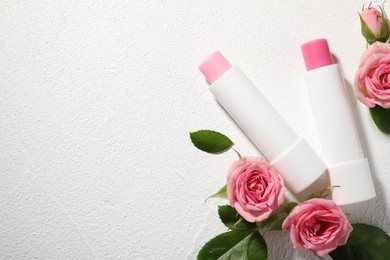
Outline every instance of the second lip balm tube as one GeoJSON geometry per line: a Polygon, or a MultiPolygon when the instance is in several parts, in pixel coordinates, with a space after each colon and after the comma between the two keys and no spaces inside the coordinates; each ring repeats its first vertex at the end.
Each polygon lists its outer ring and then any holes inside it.
{"type": "Polygon", "coordinates": [[[338,205],[350,204],[371,199],[375,197],[375,190],[373,184],[367,159],[365,159],[361,147],[352,112],[347,95],[342,74],[339,65],[333,63],[327,40],[325,39],[316,39],[303,44],[301,48],[304,58],[307,70],[304,77],[312,109],[313,114],[322,148],[323,153],[323,157],[328,166],[329,174],[331,185],[340,186],[333,189],[332,198],[338,205]]]}
{"type": "Polygon", "coordinates": [[[296,134],[271,105],[262,94],[239,68],[230,64],[220,52],[215,52],[200,64],[199,68],[210,84],[210,90],[214,95],[218,101],[237,123],[266,157],[274,168],[282,175],[287,185],[294,193],[298,193],[302,191],[320,177],[327,168],[320,158],[308,144],[304,139],[300,138],[296,134]]]}

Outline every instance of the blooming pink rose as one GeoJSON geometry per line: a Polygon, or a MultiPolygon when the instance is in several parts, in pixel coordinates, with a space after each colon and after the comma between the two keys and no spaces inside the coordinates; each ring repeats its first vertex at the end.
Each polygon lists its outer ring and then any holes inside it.
{"type": "Polygon", "coordinates": [[[247,157],[244,159],[236,161],[230,167],[227,177],[227,194],[231,206],[235,208],[240,215],[246,220],[250,222],[261,221],[265,219],[284,202],[284,183],[282,177],[271,168],[270,164],[261,158],[253,157],[247,157]]]}
{"type": "Polygon", "coordinates": [[[290,235],[294,248],[311,250],[320,256],[323,256],[335,249],[338,245],[345,245],[352,230],[352,227],[342,211],[334,202],[330,200],[314,198],[298,204],[290,213],[284,221],[282,225],[283,230],[290,229],[290,235]]]}
{"type": "Polygon", "coordinates": [[[384,108],[390,108],[390,44],[375,42],[366,50],[361,59],[359,67],[355,77],[354,86],[357,97],[363,103],[369,107],[373,107],[378,105],[384,108]]]}

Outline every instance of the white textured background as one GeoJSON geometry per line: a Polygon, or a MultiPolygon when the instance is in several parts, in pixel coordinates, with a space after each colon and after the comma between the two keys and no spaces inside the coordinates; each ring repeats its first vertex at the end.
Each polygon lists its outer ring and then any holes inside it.
{"type": "MultiPolygon", "coordinates": [[[[347,82],[351,83],[365,44],[360,34],[357,11],[361,9],[361,1],[227,1],[219,0],[199,1],[128,1],[48,1],[2,0],[0,4],[0,259],[193,259],[204,242],[226,230],[218,219],[215,206],[226,202],[217,200],[204,203],[204,199],[223,185],[227,168],[236,157],[234,152],[213,156],[195,149],[189,139],[188,132],[206,128],[223,132],[231,138],[240,152],[247,155],[258,155],[257,151],[235,124],[215,101],[197,67],[202,58],[218,48],[232,63],[238,63],[294,129],[319,151],[319,146],[301,74],[305,70],[299,47],[305,41],[320,37],[328,38],[331,48],[341,63],[347,82]]],[[[377,225],[389,232],[390,180],[390,137],[379,132],[373,123],[366,108],[361,103],[353,104],[364,151],[370,161],[378,196],[374,200],[345,208],[353,222],[360,221],[377,225]]],[[[287,233],[267,234],[270,259],[318,259],[311,254],[292,251],[287,233]]]]}

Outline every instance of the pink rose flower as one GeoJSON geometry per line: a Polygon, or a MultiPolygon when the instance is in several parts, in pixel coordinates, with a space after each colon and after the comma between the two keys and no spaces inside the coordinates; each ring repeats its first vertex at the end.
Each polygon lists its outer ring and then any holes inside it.
{"type": "Polygon", "coordinates": [[[227,177],[227,194],[231,206],[235,208],[240,215],[246,220],[250,222],[261,221],[265,219],[284,202],[284,183],[282,177],[271,168],[270,164],[261,158],[251,157],[247,157],[244,159],[236,161],[230,167],[227,177]]]}
{"type": "Polygon", "coordinates": [[[322,257],[338,247],[336,246],[345,245],[352,230],[352,227],[342,211],[334,202],[330,200],[314,198],[299,204],[293,209],[284,221],[282,225],[283,230],[290,229],[290,235],[294,248],[310,250],[322,257]]]}
{"type": "Polygon", "coordinates": [[[373,107],[378,105],[384,108],[390,108],[390,44],[375,42],[366,50],[361,59],[358,70],[355,77],[354,84],[355,92],[358,99],[363,103],[369,107],[373,107]]]}

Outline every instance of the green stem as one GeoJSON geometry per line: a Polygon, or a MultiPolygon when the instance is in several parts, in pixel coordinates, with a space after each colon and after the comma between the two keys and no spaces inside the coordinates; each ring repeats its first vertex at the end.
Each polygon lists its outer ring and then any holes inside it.
{"type": "Polygon", "coordinates": [[[232,148],[236,153],[241,161],[242,160],[245,158],[234,148],[232,148]]]}

